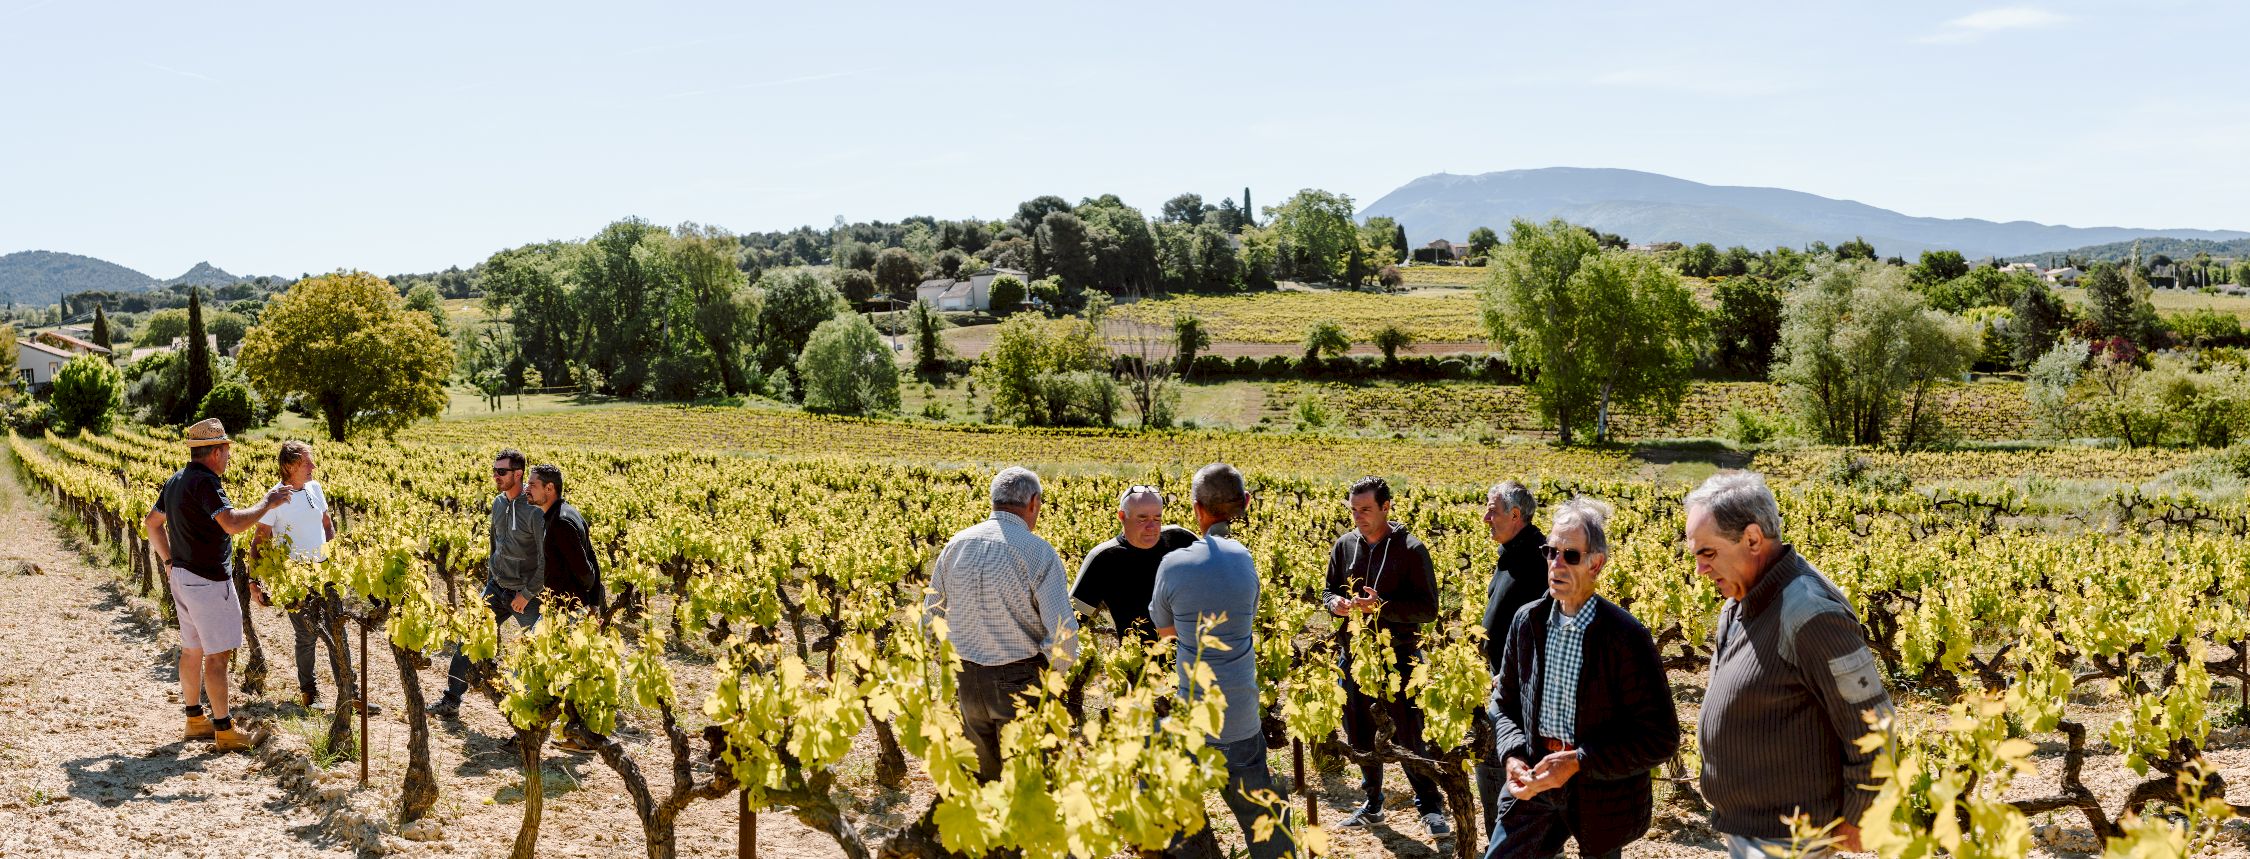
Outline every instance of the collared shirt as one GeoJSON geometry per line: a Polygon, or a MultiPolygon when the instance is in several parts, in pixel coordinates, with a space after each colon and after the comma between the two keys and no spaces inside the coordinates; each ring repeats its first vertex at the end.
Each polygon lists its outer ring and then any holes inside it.
{"type": "Polygon", "coordinates": [[[962,659],[982,666],[1000,666],[1046,654],[1055,670],[1066,670],[1076,658],[1078,625],[1067,588],[1068,576],[1056,551],[1014,514],[997,510],[987,519],[954,535],[932,565],[930,590],[925,599],[925,615],[946,618],[949,639],[962,659]]]}
{"type": "Polygon", "coordinates": [[[201,462],[191,461],[163,484],[156,507],[165,514],[171,566],[182,568],[201,578],[214,581],[229,581],[232,565],[232,538],[216,521],[215,514],[232,507],[220,477],[201,462]]]}
{"type": "Polygon", "coordinates": [[[1567,743],[1575,743],[1577,688],[1582,667],[1585,630],[1595,615],[1591,609],[1591,601],[1581,606],[1575,617],[1561,611],[1561,601],[1552,604],[1546,642],[1546,663],[1541,695],[1540,736],[1567,743]]]}

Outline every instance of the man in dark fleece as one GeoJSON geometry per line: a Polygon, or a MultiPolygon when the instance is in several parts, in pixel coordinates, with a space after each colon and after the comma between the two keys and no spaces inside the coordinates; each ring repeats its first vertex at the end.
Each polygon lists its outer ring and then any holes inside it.
{"type": "MultiPolygon", "coordinates": [[[[1437,618],[1437,587],[1427,546],[1390,518],[1392,495],[1386,480],[1371,476],[1353,484],[1347,497],[1354,526],[1334,543],[1326,579],[1326,607],[1335,616],[1373,615],[1377,629],[1388,631],[1402,683],[1420,657],[1419,628],[1437,618]]],[[[1381,706],[1394,727],[1393,741],[1416,754],[1427,754],[1422,738],[1423,714],[1410,698],[1400,695],[1382,703],[1363,693],[1351,676],[1350,655],[1344,648],[1342,684],[1346,695],[1343,723],[1348,743],[1357,750],[1371,750],[1376,731],[1373,714],[1381,706]]],[[[1410,770],[1407,774],[1421,823],[1433,838],[1449,836],[1452,831],[1437,783],[1410,770]]],[[[1343,827],[1365,827],[1381,817],[1384,806],[1381,765],[1362,765],[1365,804],[1342,822],[1343,827]]]]}
{"type": "MultiPolygon", "coordinates": [[[[1491,538],[1502,547],[1489,589],[1483,624],[1486,630],[1485,651],[1490,669],[1496,678],[1502,674],[1503,655],[1510,638],[1510,626],[1520,608],[1547,595],[1547,564],[1540,550],[1547,538],[1533,522],[1537,502],[1527,487],[1516,481],[1510,480],[1494,485],[1488,493],[1488,503],[1484,516],[1491,538]]],[[[1499,803],[1505,776],[1497,760],[1477,766],[1477,781],[1485,831],[1490,832],[1498,821],[1499,803]]]]}

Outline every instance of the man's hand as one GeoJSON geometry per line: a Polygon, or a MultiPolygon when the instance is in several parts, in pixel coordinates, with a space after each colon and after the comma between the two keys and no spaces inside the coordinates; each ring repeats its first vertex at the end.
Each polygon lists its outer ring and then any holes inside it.
{"type": "Polygon", "coordinates": [[[1540,761],[1532,770],[1534,785],[1542,791],[1561,787],[1574,777],[1581,764],[1575,751],[1566,750],[1552,753],[1540,761]]]}
{"type": "Polygon", "coordinates": [[[261,586],[256,580],[251,580],[247,585],[254,604],[263,607],[270,607],[271,603],[261,586]]]}
{"type": "Polygon", "coordinates": [[[1863,851],[1860,838],[1860,828],[1848,821],[1839,821],[1834,834],[1836,841],[1835,848],[1841,852],[1856,853],[1863,851]]]}
{"type": "Polygon", "coordinates": [[[294,492],[285,485],[276,487],[266,495],[261,507],[268,509],[272,509],[286,504],[294,492]]]}
{"type": "Polygon", "coordinates": [[[521,614],[525,609],[529,602],[528,597],[522,593],[518,593],[513,598],[510,604],[512,614],[521,614]]]}
{"type": "Polygon", "coordinates": [[[1518,799],[1528,799],[1537,794],[1542,789],[1534,787],[1533,768],[1521,759],[1510,757],[1505,761],[1506,779],[1506,793],[1518,799]]]}

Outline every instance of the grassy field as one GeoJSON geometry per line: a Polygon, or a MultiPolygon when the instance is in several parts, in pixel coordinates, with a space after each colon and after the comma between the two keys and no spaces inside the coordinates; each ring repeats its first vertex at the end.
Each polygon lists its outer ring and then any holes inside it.
{"type": "Polygon", "coordinates": [[[1417,265],[1400,270],[1406,285],[1410,287],[1425,286],[1474,287],[1483,285],[1490,277],[1491,269],[1486,267],[1447,266],[1435,265],[1417,265]]]}
{"type": "Polygon", "coordinates": [[[1459,288],[1426,288],[1395,294],[1299,289],[1232,296],[1185,296],[1138,302],[1111,311],[1124,318],[1149,324],[1168,326],[1176,313],[1191,312],[1200,317],[1214,341],[1290,344],[1300,342],[1311,325],[1324,320],[1338,322],[1354,342],[1365,342],[1385,324],[1397,324],[1421,341],[1472,341],[1484,338],[1476,293],[1459,288]]]}
{"type": "MultiPolygon", "coordinates": [[[[2230,314],[2250,323],[2250,297],[2206,294],[2195,290],[2155,289],[2152,293],[2152,303],[2160,314],[2167,315],[2191,310],[2208,309],[2230,314]]],[[[2087,303],[2086,292],[2083,288],[2067,287],[2053,290],[2072,304],[2084,309],[2087,303]]]]}

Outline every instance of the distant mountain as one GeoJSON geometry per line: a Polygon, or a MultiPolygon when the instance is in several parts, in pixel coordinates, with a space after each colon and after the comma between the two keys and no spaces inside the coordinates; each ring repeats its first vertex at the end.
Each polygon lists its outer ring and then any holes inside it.
{"type": "Polygon", "coordinates": [[[2081,228],[2034,223],[1914,217],[1864,204],[1776,188],[1707,185],[1657,174],[1619,169],[1559,167],[1495,172],[1469,176],[1440,173],[1416,179],[1365,206],[1362,217],[1387,216],[1401,222],[1415,246],[1436,239],[1464,241],[1473,227],[1490,226],[1504,235],[1511,218],[1560,219],[1624,236],[1632,242],[1708,242],[1721,247],[1741,245],[1757,250],[1779,246],[1802,247],[1818,240],[1833,245],[1859,237],[1871,243],[1880,255],[1913,258],[1923,250],[1954,249],[1970,258],[2013,257],[2068,247],[2103,244],[2156,235],[2221,241],[2250,238],[2250,232],[2194,229],[2081,228]]]}
{"type": "Polygon", "coordinates": [[[162,281],[159,285],[167,288],[185,285],[205,287],[214,287],[227,286],[250,278],[236,276],[216,267],[206,261],[198,263],[180,276],[162,281]]]}
{"type": "Polygon", "coordinates": [[[61,294],[94,290],[126,292],[143,291],[158,287],[157,281],[148,275],[126,267],[91,257],[51,251],[21,251],[0,256],[0,300],[31,304],[53,304],[61,294]]]}
{"type": "MultiPolygon", "coordinates": [[[[2250,238],[2223,241],[2153,237],[2137,240],[2143,259],[2160,254],[2182,261],[2192,259],[2199,251],[2212,257],[2237,263],[2250,258],[2250,238]]],[[[2062,250],[2023,254],[2009,260],[2036,263],[2049,268],[2060,266],[2066,258],[2089,262],[2117,262],[2128,259],[2137,241],[2129,240],[2062,250]]]]}

